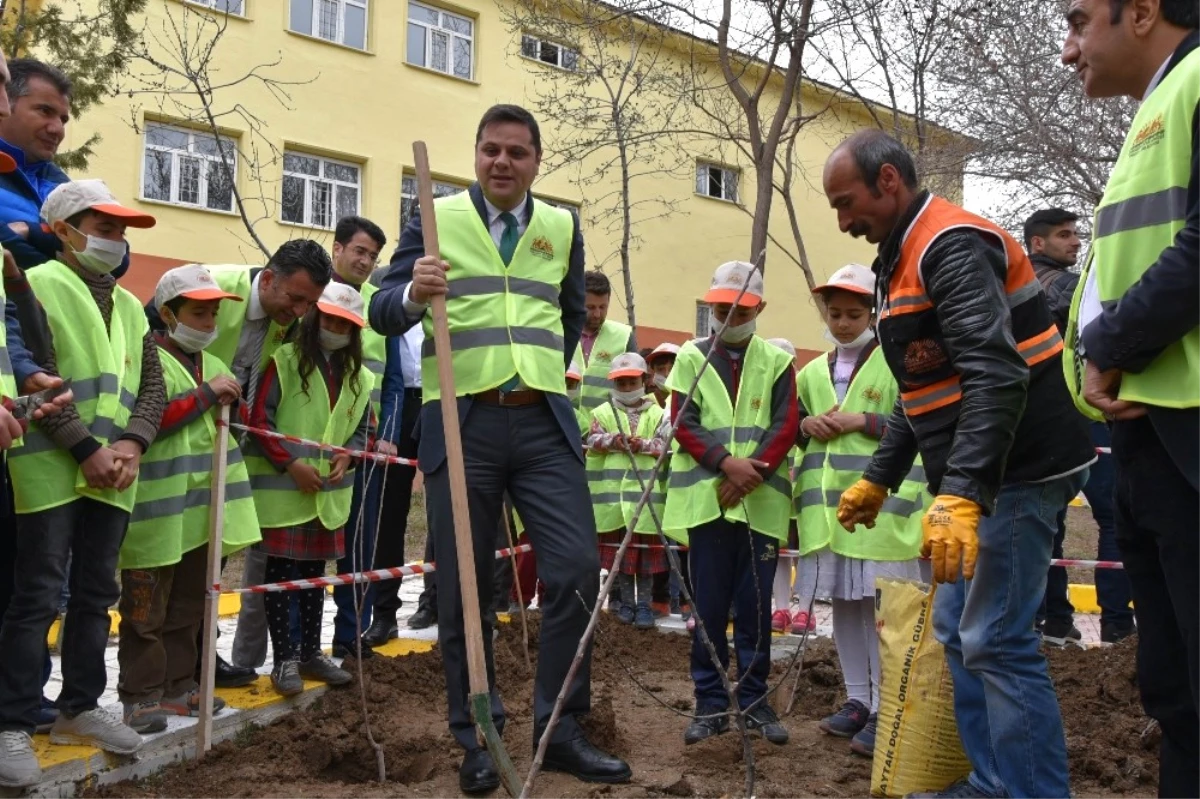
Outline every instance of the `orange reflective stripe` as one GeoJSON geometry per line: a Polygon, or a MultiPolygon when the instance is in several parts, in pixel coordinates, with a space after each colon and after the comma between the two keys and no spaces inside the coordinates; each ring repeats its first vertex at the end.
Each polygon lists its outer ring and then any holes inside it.
{"type": "Polygon", "coordinates": [[[919,312],[930,309],[934,306],[928,297],[920,287],[911,287],[909,288],[901,288],[889,291],[883,317],[919,312]]]}
{"type": "Polygon", "coordinates": [[[1062,351],[1064,347],[1062,339],[1056,327],[1052,325],[1045,331],[1038,335],[1018,343],[1018,350],[1024,358],[1028,366],[1033,366],[1049,358],[1062,351]]]}
{"type": "Polygon", "coordinates": [[[924,414],[952,404],[963,399],[958,376],[954,376],[914,391],[901,393],[901,400],[907,415],[912,416],[924,414]]]}

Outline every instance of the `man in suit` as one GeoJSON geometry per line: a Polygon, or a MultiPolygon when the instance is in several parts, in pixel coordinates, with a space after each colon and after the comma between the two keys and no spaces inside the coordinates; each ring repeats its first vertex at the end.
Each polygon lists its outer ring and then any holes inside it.
{"type": "MultiPolygon", "coordinates": [[[[419,215],[406,226],[381,290],[373,296],[369,315],[374,329],[384,335],[399,335],[419,322],[427,331],[422,360],[424,401],[417,432],[419,465],[425,475],[429,523],[437,554],[439,639],[446,674],[450,731],[467,752],[460,770],[460,786],[466,793],[494,790],[500,782],[491,757],[478,743],[469,708],[466,651],[436,361],[449,357],[453,364],[464,454],[480,608],[491,606],[495,527],[506,491],[526,525],[538,555],[538,576],[545,585],[540,649],[534,696],[534,745],[541,738],[589,618],[587,607],[597,600],[599,570],[593,517],[577,510],[591,506],[573,406],[565,393],[564,369],[575,350],[585,318],[584,251],[578,220],[570,213],[535,200],[529,190],[540,166],[541,146],[538,122],[523,108],[500,104],[486,111],[477,130],[475,154],[476,183],[466,192],[436,201],[441,260],[425,254],[419,215]],[[428,301],[436,295],[446,295],[453,352],[435,355],[428,301]]],[[[544,763],[547,769],[565,771],[585,781],[616,783],[630,779],[629,765],[596,749],[585,739],[576,718],[590,710],[590,651],[569,691],[560,724],[554,730],[544,763]]],[[[491,613],[482,618],[493,720],[502,730],[505,714],[494,684],[491,613]]]]}

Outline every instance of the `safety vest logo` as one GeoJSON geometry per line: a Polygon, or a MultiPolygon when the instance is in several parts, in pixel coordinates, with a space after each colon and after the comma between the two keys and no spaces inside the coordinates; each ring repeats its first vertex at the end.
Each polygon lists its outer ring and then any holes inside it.
{"type": "Polygon", "coordinates": [[[869,403],[878,404],[881,402],[883,397],[881,392],[876,388],[872,386],[864,389],[862,393],[863,399],[869,403]]]}
{"type": "Polygon", "coordinates": [[[546,260],[552,260],[554,256],[554,248],[550,241],[544,237],[537,237],[533,242],[530,249],[531,253],[546,260]]]}
{"type": "Polygon", "coordinates": [[[769,543],[765,546],[760,558],[761,561],[766,562],[775,558],[776,554],[776,548],[774,543],[769,543]]]}
{"type": "Polygon", "coordinates": [[[277,344],[283,342],[285,338],[287,333],[287,329],[281,328],[276,330],[273,336],[273,342],[277,344]]]}
{"type": "Polygon", "coordinates": [[[761,409],[762,405],[762,397],[753,397],[750,402],[750,406],[752,410],[757,411],[761,409]]]}
{"type": "Polygon", "coordinates": [[[611,352],[605,351],[598,351],[594,356],[596,361],[605,362],[610,362],[613,356],[611,352]]]}
{"type": "Polygon", "coordinates": [[[904,355],[904,363],[905,371],[912,376],[935,371],[948,363],[948,357],[938,342],[931,338],[925,338],[912,341],[907,345],[904,355]]]}
{"type": "Polygon", "coordinates": [[[1162,142],[1165,137],[1165,128],[1162,114],[1161,113],[1140,129],[1134,138],[1130,150],[1130,156],[1135,155],[1162,142]]]}

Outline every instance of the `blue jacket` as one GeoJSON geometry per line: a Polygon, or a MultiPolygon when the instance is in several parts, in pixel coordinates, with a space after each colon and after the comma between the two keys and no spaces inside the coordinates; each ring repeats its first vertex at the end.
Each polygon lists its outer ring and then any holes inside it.
{"type": "Polygon", "coordinates": [[[399,445],[401,436],[401,424],[405,387],[401,360],[403,349],[400,336],[391,336],[386,339],[386,358],[383,384],[381,394],[381,410],[378,425],[377,439],[384,440],[399,445]]]}
{"type": "Polygon", "coordinates": [[[47,196],[60,184],[69,181],[69,177],[52,161],[27,163],[22,150],[0,139],[0,150],[13,158],[18,167],[15,172],[0,174],[0,244],[14,255],[18,265],[23,269],[38,265],[54,258],[59,248],[58,237],[41,229],[40,209],[47,196]],[[30,228],[29,239],[16,234],[7,224],[16,221],[25,222],[30,228]]]}

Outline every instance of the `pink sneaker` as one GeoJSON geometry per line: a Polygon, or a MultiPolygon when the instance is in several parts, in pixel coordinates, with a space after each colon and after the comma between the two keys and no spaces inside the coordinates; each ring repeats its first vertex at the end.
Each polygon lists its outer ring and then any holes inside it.
{"type": "Polygon", "coordinates": [[[786,631],[792,622],[791,614],[786,610],[781,609],[776,611],[772,614],[771,621],[771,628],[772,632],[782,633],[786,631]]]}
{"type": "Polygon", "coordinates": [[[791,618],[791,633],[795,635],[801,635],[805,632],[815,632],[815,620],[806,611],[798,611],[791,618]]]}

